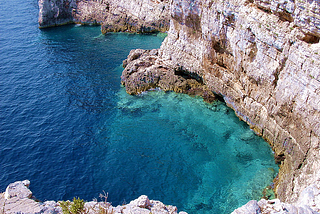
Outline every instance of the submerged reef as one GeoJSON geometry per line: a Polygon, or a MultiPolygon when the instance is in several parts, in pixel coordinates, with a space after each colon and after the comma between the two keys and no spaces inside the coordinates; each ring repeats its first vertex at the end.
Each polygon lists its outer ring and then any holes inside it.
{"type": "MultiPolygon", "coordinates": [[[[107,1],[39,0],[39,26],[46,27],[68,23],[101,24],[103,33],[111,31],[124,31],[145,33],[168,30],[168,35],[159,50],[145,51],[141,50],[133,51],[125,63],[125,70],[122,76],[122,82],[131,95],[156,87],[179,92],[197,94],[200,87],[203,93],[214,93],[223,97],[229,107],[233,108],[236,114],[271,145],[280,166],[280,172],[275,181],[275,194],[283,203],[276,201],[258,203],[262,213],[271,204],[279,205],[279,213],[290,209],[282,203],[296,204],[302,201],[314,211],[320,212],[319,196],[320,182],[320,66],[320,18],[319,14],[320,2],[316,0],[304,1],[280,0],[217,0],[166,0],[143,1],[113,0],[107,1]],[[315,197],[307,197],[308,193],[315,197]]],[[[257,203],[249,202],[249,206],[257,208],[257,203]]]]}

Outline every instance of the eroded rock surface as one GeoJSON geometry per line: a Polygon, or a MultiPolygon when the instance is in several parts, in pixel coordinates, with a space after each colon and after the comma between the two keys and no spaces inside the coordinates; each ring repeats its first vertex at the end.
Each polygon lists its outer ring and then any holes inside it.
{"type": "Polygon", "coordinates": [[[174,68],[165,65],[165,62],[158,57],[158,49],[148,50],[137,49],[131,51],[127,59],[123,62],[124,70],[121,77],[121,82],[126,88],[127,93],[134,95],[152,89],[160,88],[164,91],[171,91],[188,94],[194,96],[201,96],[207,102],[213,102],[216,98],[212,91],[208,89],[206,85],[203,82],[201,77],[196,74],[186,73],[183,68],[177,66],[174,68]]]}

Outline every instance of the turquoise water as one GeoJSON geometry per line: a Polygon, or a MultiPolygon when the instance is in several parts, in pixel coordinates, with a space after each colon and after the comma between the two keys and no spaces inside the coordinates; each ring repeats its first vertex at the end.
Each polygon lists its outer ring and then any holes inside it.
{"type": "Polygon", "coordinates": [[[190,213],[228,213],[234,209],[252,199],[259,199],[262,189],[271,183],[277,172],[272,153],[267,143],[253,133],[245,123],[241,122],[225,104],[219,101],[213,104],[204,103],[201,99],[179,94],[154,91],[137,96],[128,96],[120,85],[121,64],[131,49],[138,48],[150,49],[159,47],[164,37],[123,34],[100,35],[100,27],[67,26],[39,31],[37,23],[38,9],[36,0],[13,0],[0,2],[0,191],[3,192],[8,184],[17,180],[29,179],[32,183],[30,187],[36,197],[42,200],[67,200],[77,196],[86,200],[97,198],[102,191],[110,192],[108,200],[115,205],[125,203],[143,194],[167,204],[172,204],[190,213]]]}
{"type": "Polygon", "coordinates": [[[144,189],[145,194],[160,197],[165,203],[173,203],[179,207],[192,213],[227,213],[251,200],[260,198],[262,189],[271,183],[276,173],[276,167],[268,144],[252,132],[246,124],[242,122],[235,116],[233,111],[220,101],[213,104],[207,104],[199,98],[193,98],[186,95],[157,91],[149,92],[137,97],[127,95],[124,91],[120,90],[118,97],[116,120],[111,125],[111,130],[106,136],[110,149],[103,162],[108,164],[104,167],[108,169],[109,164],[118,165],[116,176],[110,179],[118,186],[125,185],[129,189],[137,190],[144,189]],[[132,166],[132,163],[137,163],[135,167],[125,167],[132,166]],[[136,175],[129,179],[130,175],[136,175]]]}

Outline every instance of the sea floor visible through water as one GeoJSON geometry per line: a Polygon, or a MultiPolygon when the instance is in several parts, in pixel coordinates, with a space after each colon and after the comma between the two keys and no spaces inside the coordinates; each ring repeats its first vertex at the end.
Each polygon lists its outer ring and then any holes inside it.
{"type": "Polygon", "coordinates": [[[19,180],[30,179],[33,194],[41,200],[69,200],[76,196],[90,201],[104,191],[109,193],[108,199],[114,205],[126,203],[144,194],[153,199],[177,206],[181,210],[191,213],[228,213],[252,199],[260,199],[264,188],[271,184],[278,171],[278,167],[274,162],[272,151],[267,143],[253,133],[246,124],[238,119],[232,110],[220,101],[210,104],[203,102],[202,98],[156,90],[136,96],[127,95],[124,87],[120,86],[121,64],[131,49],[138,48],[148,49],[159,48],[164,38],[164,35],[138,35],[125,33],[101,35],[99,27],[73,25],[39,30],[37,24],[38,7],[35,0],[13,0],[0,2],[0,71],[0,191],[3,192],[9,183],[19,180]]]}

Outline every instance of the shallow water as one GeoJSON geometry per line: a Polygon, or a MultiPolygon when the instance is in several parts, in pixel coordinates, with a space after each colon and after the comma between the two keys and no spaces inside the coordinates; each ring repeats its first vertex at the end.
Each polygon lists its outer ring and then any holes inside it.
{"type": "Polygon", "coordinates": [[[68,26],[43,30],[37,28],[37,0],[13,0],[0,2],[0,115],[0,191],[3,192],[8,184],[17,180],[30,179],[31,189],[36,197],[42,200],[66,200],[78,196],[87,200],[96,199],[103,190],[109,193],[109,199],[114,205],[128,202],[142,194],[192,213],[227,213],[250,200],[259,198],[264,187],[270,184],[277,172],[272,153],[267,143],[253,133],[245,123],[241,122],[225,104],[219,101],[213,104],[204,103],[200,98],[193,98],[186,95],[156,91],[145,93],[140,96],[131,96],[126,94],[124,88],[120,86],[121,64],[132,48],[158,48],[163,40],[162,36],[149,36],[125,34],[126,33],[101,35],[99,27],[68,26]]]}

